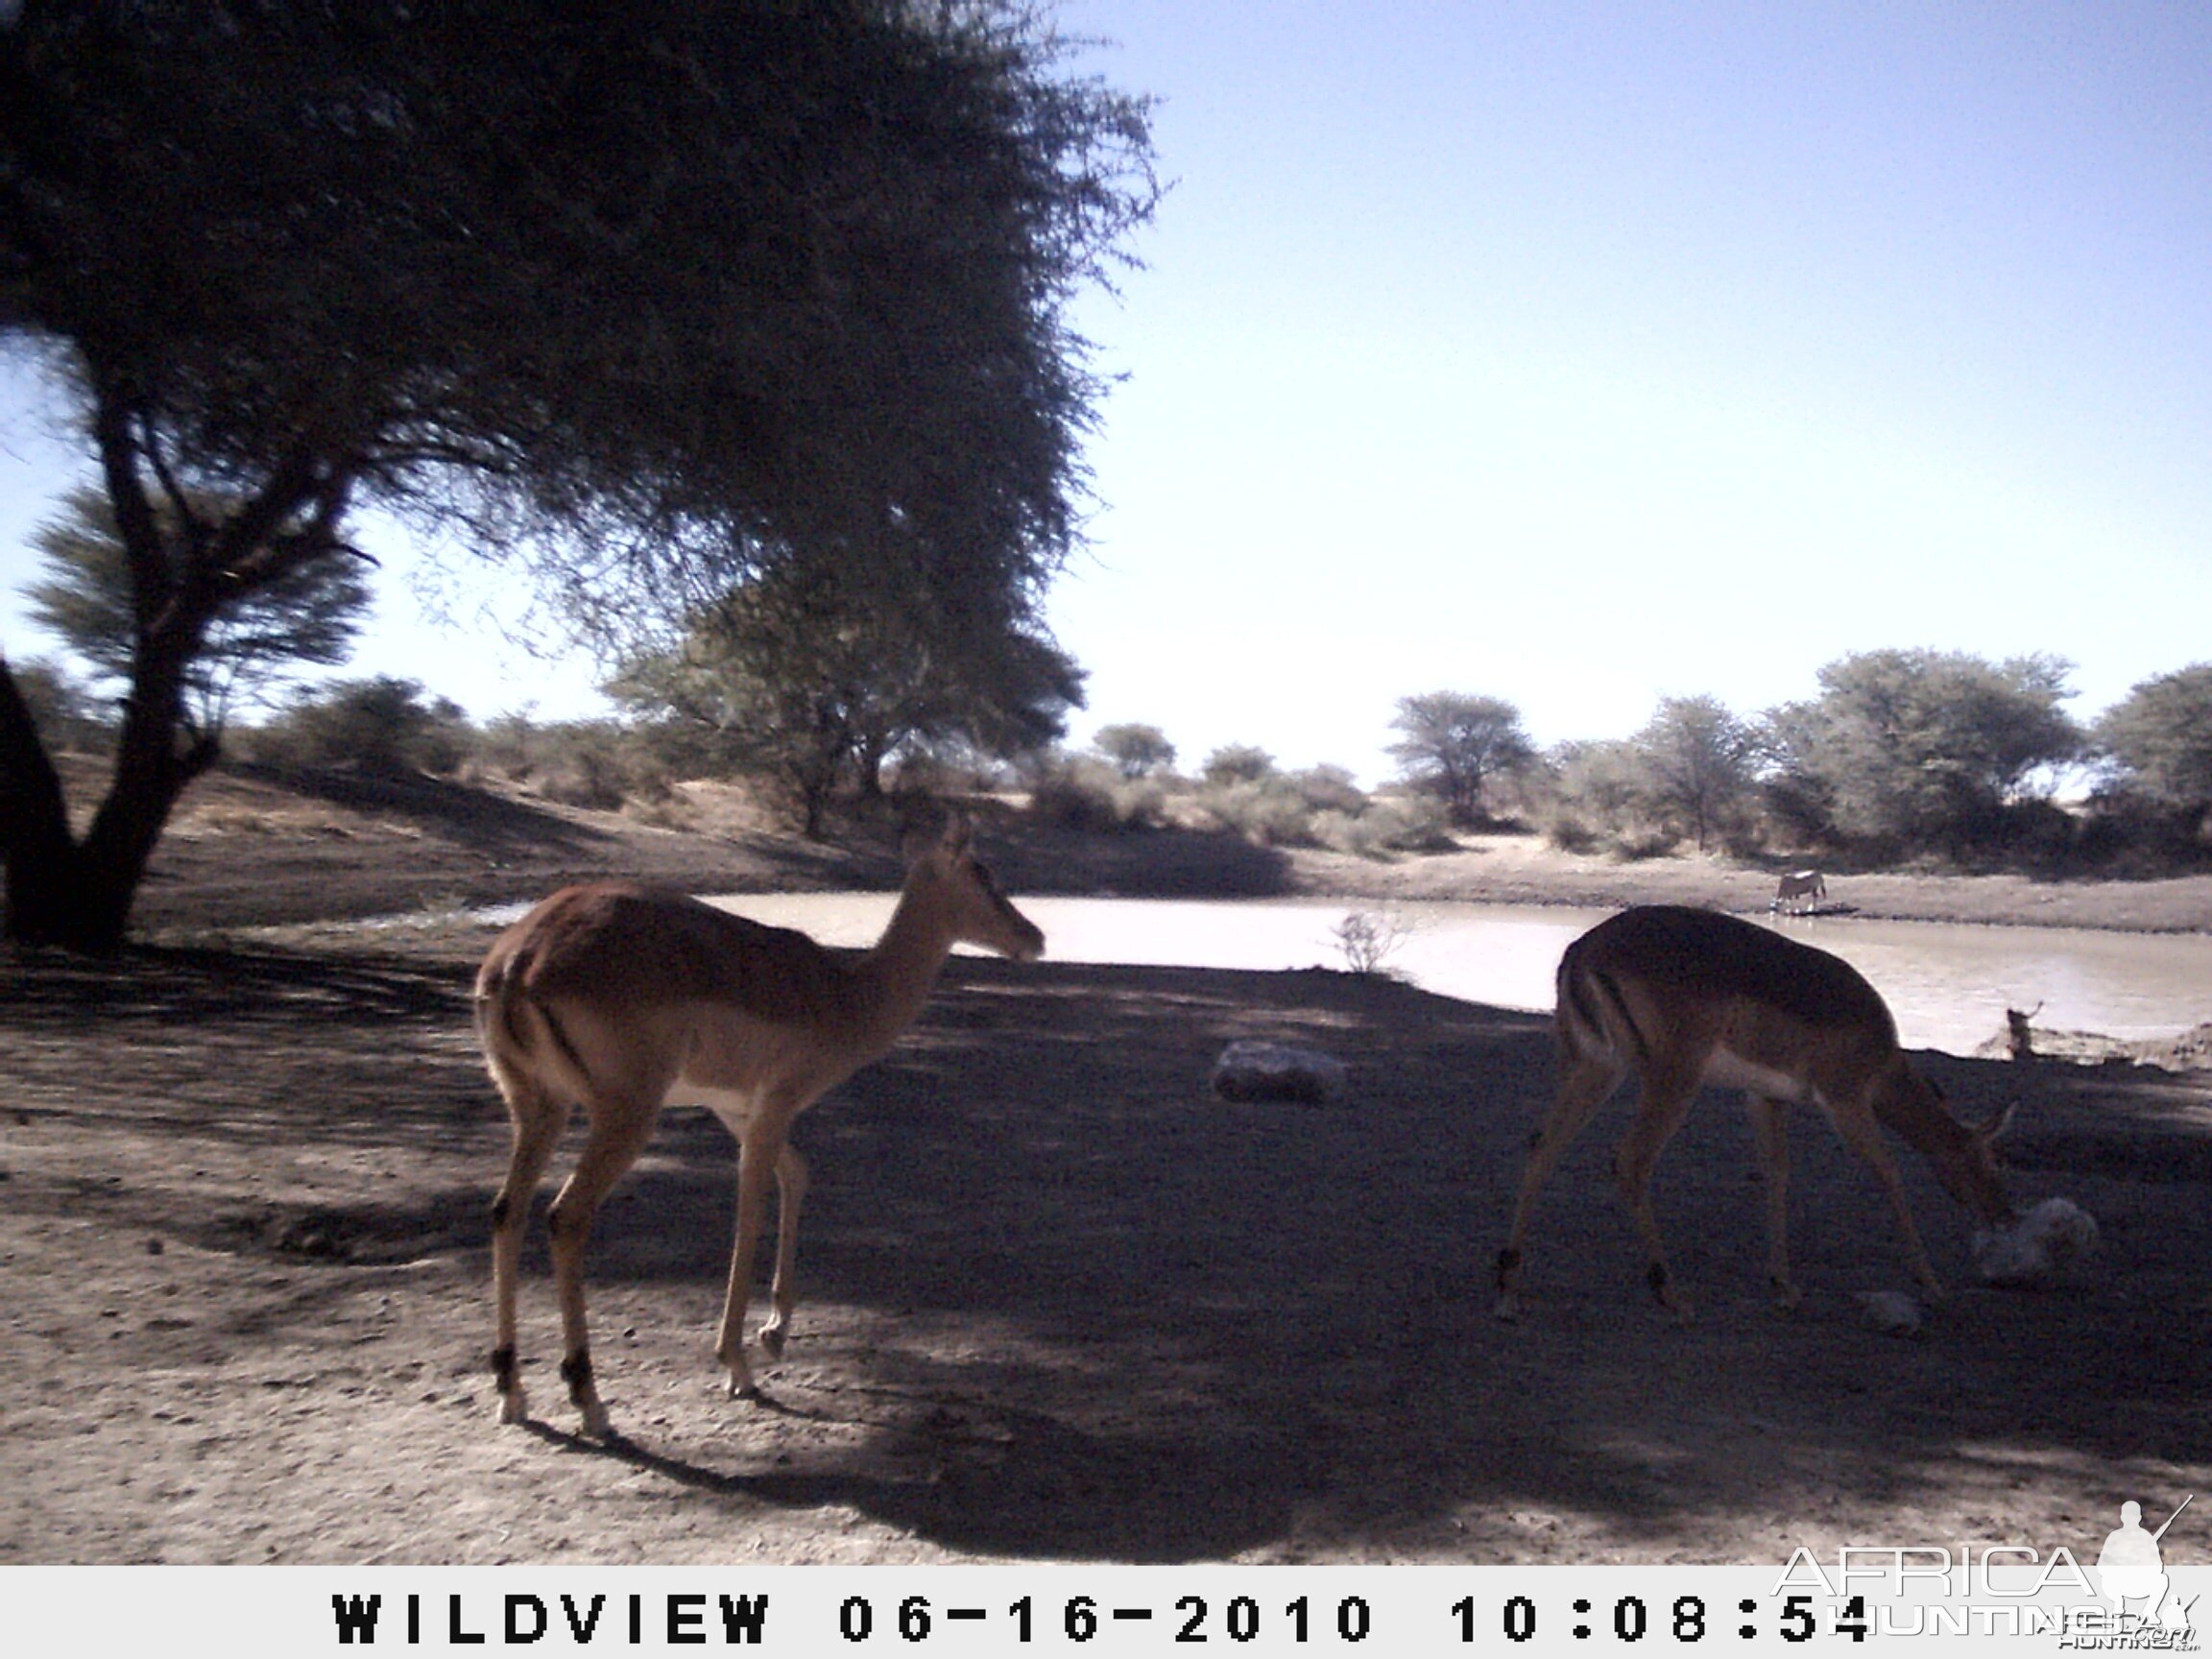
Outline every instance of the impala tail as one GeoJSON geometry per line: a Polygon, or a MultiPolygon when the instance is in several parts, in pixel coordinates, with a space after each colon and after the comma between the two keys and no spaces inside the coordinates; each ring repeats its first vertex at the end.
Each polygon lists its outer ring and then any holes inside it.
{"type": "Polygon", "coordinates": [[[1649,1043],[1638,1026],[1618,983],[1588,961],[1583,940],[1576,940],[1563,955],[1556,975],[1555,1035],[1563,1067],[1585,1061],[1608,1061],[1620,1064],[1638,1064],[1648,1057],[1649,1043]]]}
{"type": "Polygon", "coordinates": [[[474,997],[474,1018],[479,1043],[495,1076],[501,1073],[542,1072],[548,1052],[569,1070],[576,1085],[589,1085],[589,1073],[584,1060],[555,1016],[524,986],[525,969],[521,956],[488,961],[479,974],[474,997]]]}

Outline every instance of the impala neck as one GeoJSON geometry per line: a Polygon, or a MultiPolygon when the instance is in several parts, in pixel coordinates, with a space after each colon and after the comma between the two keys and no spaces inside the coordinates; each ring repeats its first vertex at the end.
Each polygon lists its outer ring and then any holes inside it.
{"type": "Polygon", "coordinates": [[[952,935],[910,887],[904,892],[882,936],[856,963],[854,974],[865,993],[863,1002],[871,1035],[886,1045],[909,1024],[926,1001],[954,941],[952,935]]]}
{"type": "Polygon", "coordinates": [[[1908,1110],[1901,1096],[1885,1094],[1876,1098],[1875,1115],[1928,1160],[1942,1186],[1956,1201],[1992,1227],[2008,1224],[2015,1218],[2014,1208],[1977,1134],[1937,1102],[1918,1100],[1908,1110]]]}

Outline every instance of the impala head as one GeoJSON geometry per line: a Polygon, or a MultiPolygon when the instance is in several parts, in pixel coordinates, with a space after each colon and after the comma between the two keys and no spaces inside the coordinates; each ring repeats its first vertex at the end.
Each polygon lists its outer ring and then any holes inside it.
{"type": "Polygon", "coordinates": [[[1900,1065],[1898,1080],[1888,1100],[1875,1096],[1875,1114],[1928,1157],[1944,1189],[1985,1228],[2003,1227],[2012,1222],[2016,1212],[2005,1186],[1999,1143],[2018,1107],[2012,1102],[1978,1123],[1963,1122],[1951,1112],[1941,1088],[1908,1063],[1900,1065]]]}
{"type": "Polygon", "coordinates": [[[950,815],[941,834],[924,842],[913,855],[906,891],[933,902],[952,938],[1024,962],[1038,958],[1045,950],[1045,935],[1003,895],[990,870],[974,855],[972,827],[963,816],[950,815]]]}

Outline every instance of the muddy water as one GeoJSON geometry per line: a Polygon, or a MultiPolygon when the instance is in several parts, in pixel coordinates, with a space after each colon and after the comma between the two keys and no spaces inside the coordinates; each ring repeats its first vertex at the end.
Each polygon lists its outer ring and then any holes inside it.
{"type": "MultiPolygon", "coordinates": [[[[2003,1030],[2006,1008],[2035,1009],[2037,1025],[2131,1038],[2164,1037],[2212,1020],[2212,935],[2161,936],[2085,930],[1883,922],[1834,917],[1775,921],[1777,929],[1841,955],[1864,973],[1889,1001],[1906,1044],[1963,1053],[2003,1030]]],[[[1050,956],[1069,961],[1255,969],[1347,966],[1334,931],[1350,910],[1371,908],[1338,902],[1200,902],[1037,898],[1018,902],[1046,933],[1050,956]]],[[[1552,972],[1565,946],[1609,911],[1437,902],[1393,907],[1385,913],[1405,930],[1383,964],[1429,990],[1502,1007],[1548,1011],[1552,1002],[1552,972]]],[[[737,896],[714,902],[765,922],[801,928],[830,944],[866,945],[880,931],[894,901],[884,894],[737,896]]]]}

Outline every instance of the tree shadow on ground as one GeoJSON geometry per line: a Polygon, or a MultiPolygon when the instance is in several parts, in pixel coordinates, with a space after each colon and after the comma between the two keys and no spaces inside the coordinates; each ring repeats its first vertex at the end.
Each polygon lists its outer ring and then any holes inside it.
{"type": "Polygon", "coordinates": [[[92,958],[60,950],[16,946],[0,949],[0,1010],[5,1021],[110,1022],[128,1027],[147,1022],[189,1026],[226,1026],[304,1034],[336,1020],[343,1026],[407,1025],[467,1018],[469,969],[457,962],[387,957],[184,947],[133,946],[112,957],[92,958]]]}
{"type": "MultiPolygon", "coordinates": [[[[1752,1518],[1841,1530],[2038,1481],[2097,1513],[2115,1469],[2144,1459],[2192,1479],[2212,1452],[2212,1354],[2200,1338],[2212,1278],[2205,1243],[2205,1097],[2159,1076],[2072,1079],[2036,1096],[2019,1196],[2068,1191],[2106,1225],[2104,1276],[2028,1295],[1960,1289],[1915,1344],[1873,1333],[1851,1293],[1903,1282],[1892,1225],[1873,1181],[1808,1114],[1795,1134],[1794,1241],[1807,1304],[1787,1320],[1766,1310],[1748,1135],[1729,1101],[1702,1102],[1660,1167],[1659,1210],[1699,1322],[1678,1330],[1652,1311],[1607,1169],[1626,1111],[1618,1101],[1564,1163],[1536,1216],[1523,1321],[1491,1318],[1487,1278],[1527,1137],[1551,1084],[1548,1022],[1339,974],[1253,974],[960,960],[910,1039],[803,1118],[797,1136],[815,1168],[801,1247],[803,1301],[787,1362],[762,1369],[768,1405],[647,1409],[671,1386],[711,1379],[705,1348],[728,1259],[735,1157],[730,1136],[707,1114],[677,1109],[600,1217],[589,1268],[610,1407],[633,1437],[604,1452],[741,1524],[753,1507],[843,1505],[955,1553],[1029,1559],[1545,1558],[1544,1516],[1576,1516],[1626,1551],[1715,1559],[1695,1542],[1752,1518]],[[1318,1044],[1351,1067],[1349,1096],[1328,1107],[1221,1102],[1205,1086],[1222,1045],[1252,1036],[1318,1044]]],[[[285,1026],[328,1082],[320,1093],[228,1076],[235,1112],[138,1119],[138,1137],[228,1134],[245,1165],[254,1142],[420,1154],[426,1175],[373,1196],[266,1198],[267,1218],[200,1242],[300,1265],[267,1318],[312,1330],[417,1252],[450,1258],[405,1315],[408,1346],[481,1375],[485,1208],[504,1162],[498,1107],[466,1040],[460,969],[172,951],[155,972],[0,998],[0,1031],[36,1032],[71,1010],[112,1068],[170,1078],[178,1029],[205,1045],[227,1030],[276,1056],[285,1026]]],[[[174,1233],[193,1226],[186,1170],[69,1200],[174,1233]]],[[[1907,1179],[1937,1262],[1961,1274],[1964,1226],[1915,1161],[1907,1179]]],[[[524,1290],[534,1379],[550,1375],[541,1215],[535,1217],[524,1290]]],[[[1954,1060],[1942,1071],[1957,1099],[2003,1094],[2008,1067],[1954,1060]]]]}
{"type": "Polygon", "coordinates": [[[420,773],[397,773],[328,767],[272,767],[243,763],[234,769],[241,778],[268,782],[291,793],[363,814],[434,830],[444,837],[490,855],[524,848],[580,857],[612,843],[612,837],[542,806],[512,796],[420,773]]]}

